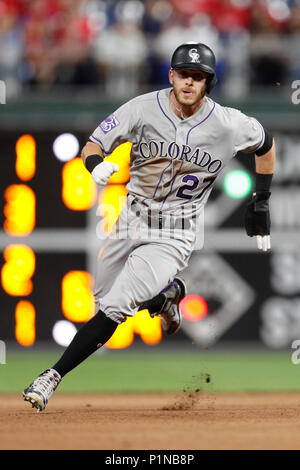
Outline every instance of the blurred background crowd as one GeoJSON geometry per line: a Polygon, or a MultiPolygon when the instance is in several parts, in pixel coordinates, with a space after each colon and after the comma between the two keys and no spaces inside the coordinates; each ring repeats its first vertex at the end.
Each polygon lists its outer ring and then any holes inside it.
{"type": "Polygon", "coordinates": [[[300,79],[300,0],[129,0],[125,1],[111,0],[0,0],[0,79],[6,81],[7,97],[17,97],[29,90],[46,92],[68,88],[82,90],[84,86],[91,91],[101,87],[103,97],[121,98],[128,97],[168,85],[168,71],[172,52],[179,44],[189,41],[203,42],[213,49],[217,58],[218,92],[227,97],[240,98],[253,91],[270,92],[276,85],[289,86],[293,80],[300,79]]]}

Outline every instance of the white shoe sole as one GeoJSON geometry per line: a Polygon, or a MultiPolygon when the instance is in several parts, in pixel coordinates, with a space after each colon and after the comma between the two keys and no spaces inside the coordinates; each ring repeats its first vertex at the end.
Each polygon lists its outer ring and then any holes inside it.
{"type": "Polygon", "coordinates": [[[39,413],[41,411],[45,408],[44,401],[42,397],[34,392],[29,392],[25,394],[23,391],[22,395],[25,401],[27,401],[31,403],[33,408],[37,408],[37,412],[39,413]]]}

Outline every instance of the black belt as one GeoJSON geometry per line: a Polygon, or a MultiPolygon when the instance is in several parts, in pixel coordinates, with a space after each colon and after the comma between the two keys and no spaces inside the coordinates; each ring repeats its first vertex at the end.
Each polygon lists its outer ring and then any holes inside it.
{"type": "MultiPolygon", "coordinates": [[[[137,201],[134,198],[131,204],[131,208],[135,213],[136,216],[139,217],[146,222],[149,228],[155,228],[161,230],[163,227],[164,218],[161,211],[158,212],[158,217],[155,212],[153,216],[151,208],[148,208],[146,214],[141,214],[137,201]],[[137,205],[136,209],[133,205],[137,205]]],[[[174,229],[178,229],[182,230],[186,228],[187,220],[182,217],[176,219],[174,224],[168,228],[174,229]]]]}
{"type": "Polygon", "coordinates": [[[159,217],[154,217],[154,219],[151,215],[151,211],[150,209],[148,210],[147,223],[149,228],[158,228],[159,230],[163,228],[163,219],[162,215],[157,216],[159,217]],[[150,214],[149,212],[150,210],[150,214]],[[158,221],[158,225],[157,223],[158,221]]]}

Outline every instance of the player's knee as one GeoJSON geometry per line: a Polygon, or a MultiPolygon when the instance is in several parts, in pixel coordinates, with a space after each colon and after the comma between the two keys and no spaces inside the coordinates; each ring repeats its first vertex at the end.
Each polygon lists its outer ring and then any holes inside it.
{"type": "Polygon", "coordinates": [[[125,321],[128,316],[132,315],[132,307],[129,303],[127,299],[123,299],[116,295],[112,295],[111,296],[109,292],[107,295],[97,301],[98,306],[105,314],[109,318],[117,323],[121,323],[125,321]]]}
{"type": "Polygon", "coordinates": [[[105,311],[103,310],[98,310],[100,311],[96,314],[99,316],[103,316],[114,322],[118,324],[122,323],[124,320],[123,316],[118,313],[120,312],[114,312],[113,310],[109,309],[105,309],[105,311]]]}
{"type": "Polygon", "coordinates": [[[119,324],[124,322],[126,319],[128,315],[123,314],[123,313],[114,307],[106,307],[108,308],[103,307],[105,310],[104,314],[105,312],[106,317],[119,324]]]}

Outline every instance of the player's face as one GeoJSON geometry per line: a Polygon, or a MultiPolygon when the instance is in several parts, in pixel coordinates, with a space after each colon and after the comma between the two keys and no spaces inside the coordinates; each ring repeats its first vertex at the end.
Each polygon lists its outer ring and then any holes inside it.
{"type": "Polygon", "coordinates": [[[169,73],[169,79],[172,86],[177,101],[183,106],[194,106],[198,104],[202,99],[205,95],[206,91],[206,79],[208,78],[208,74],[204,72],[199,70],[189,69],[183,69],[173,70],[171,69],[169,73]]]}

